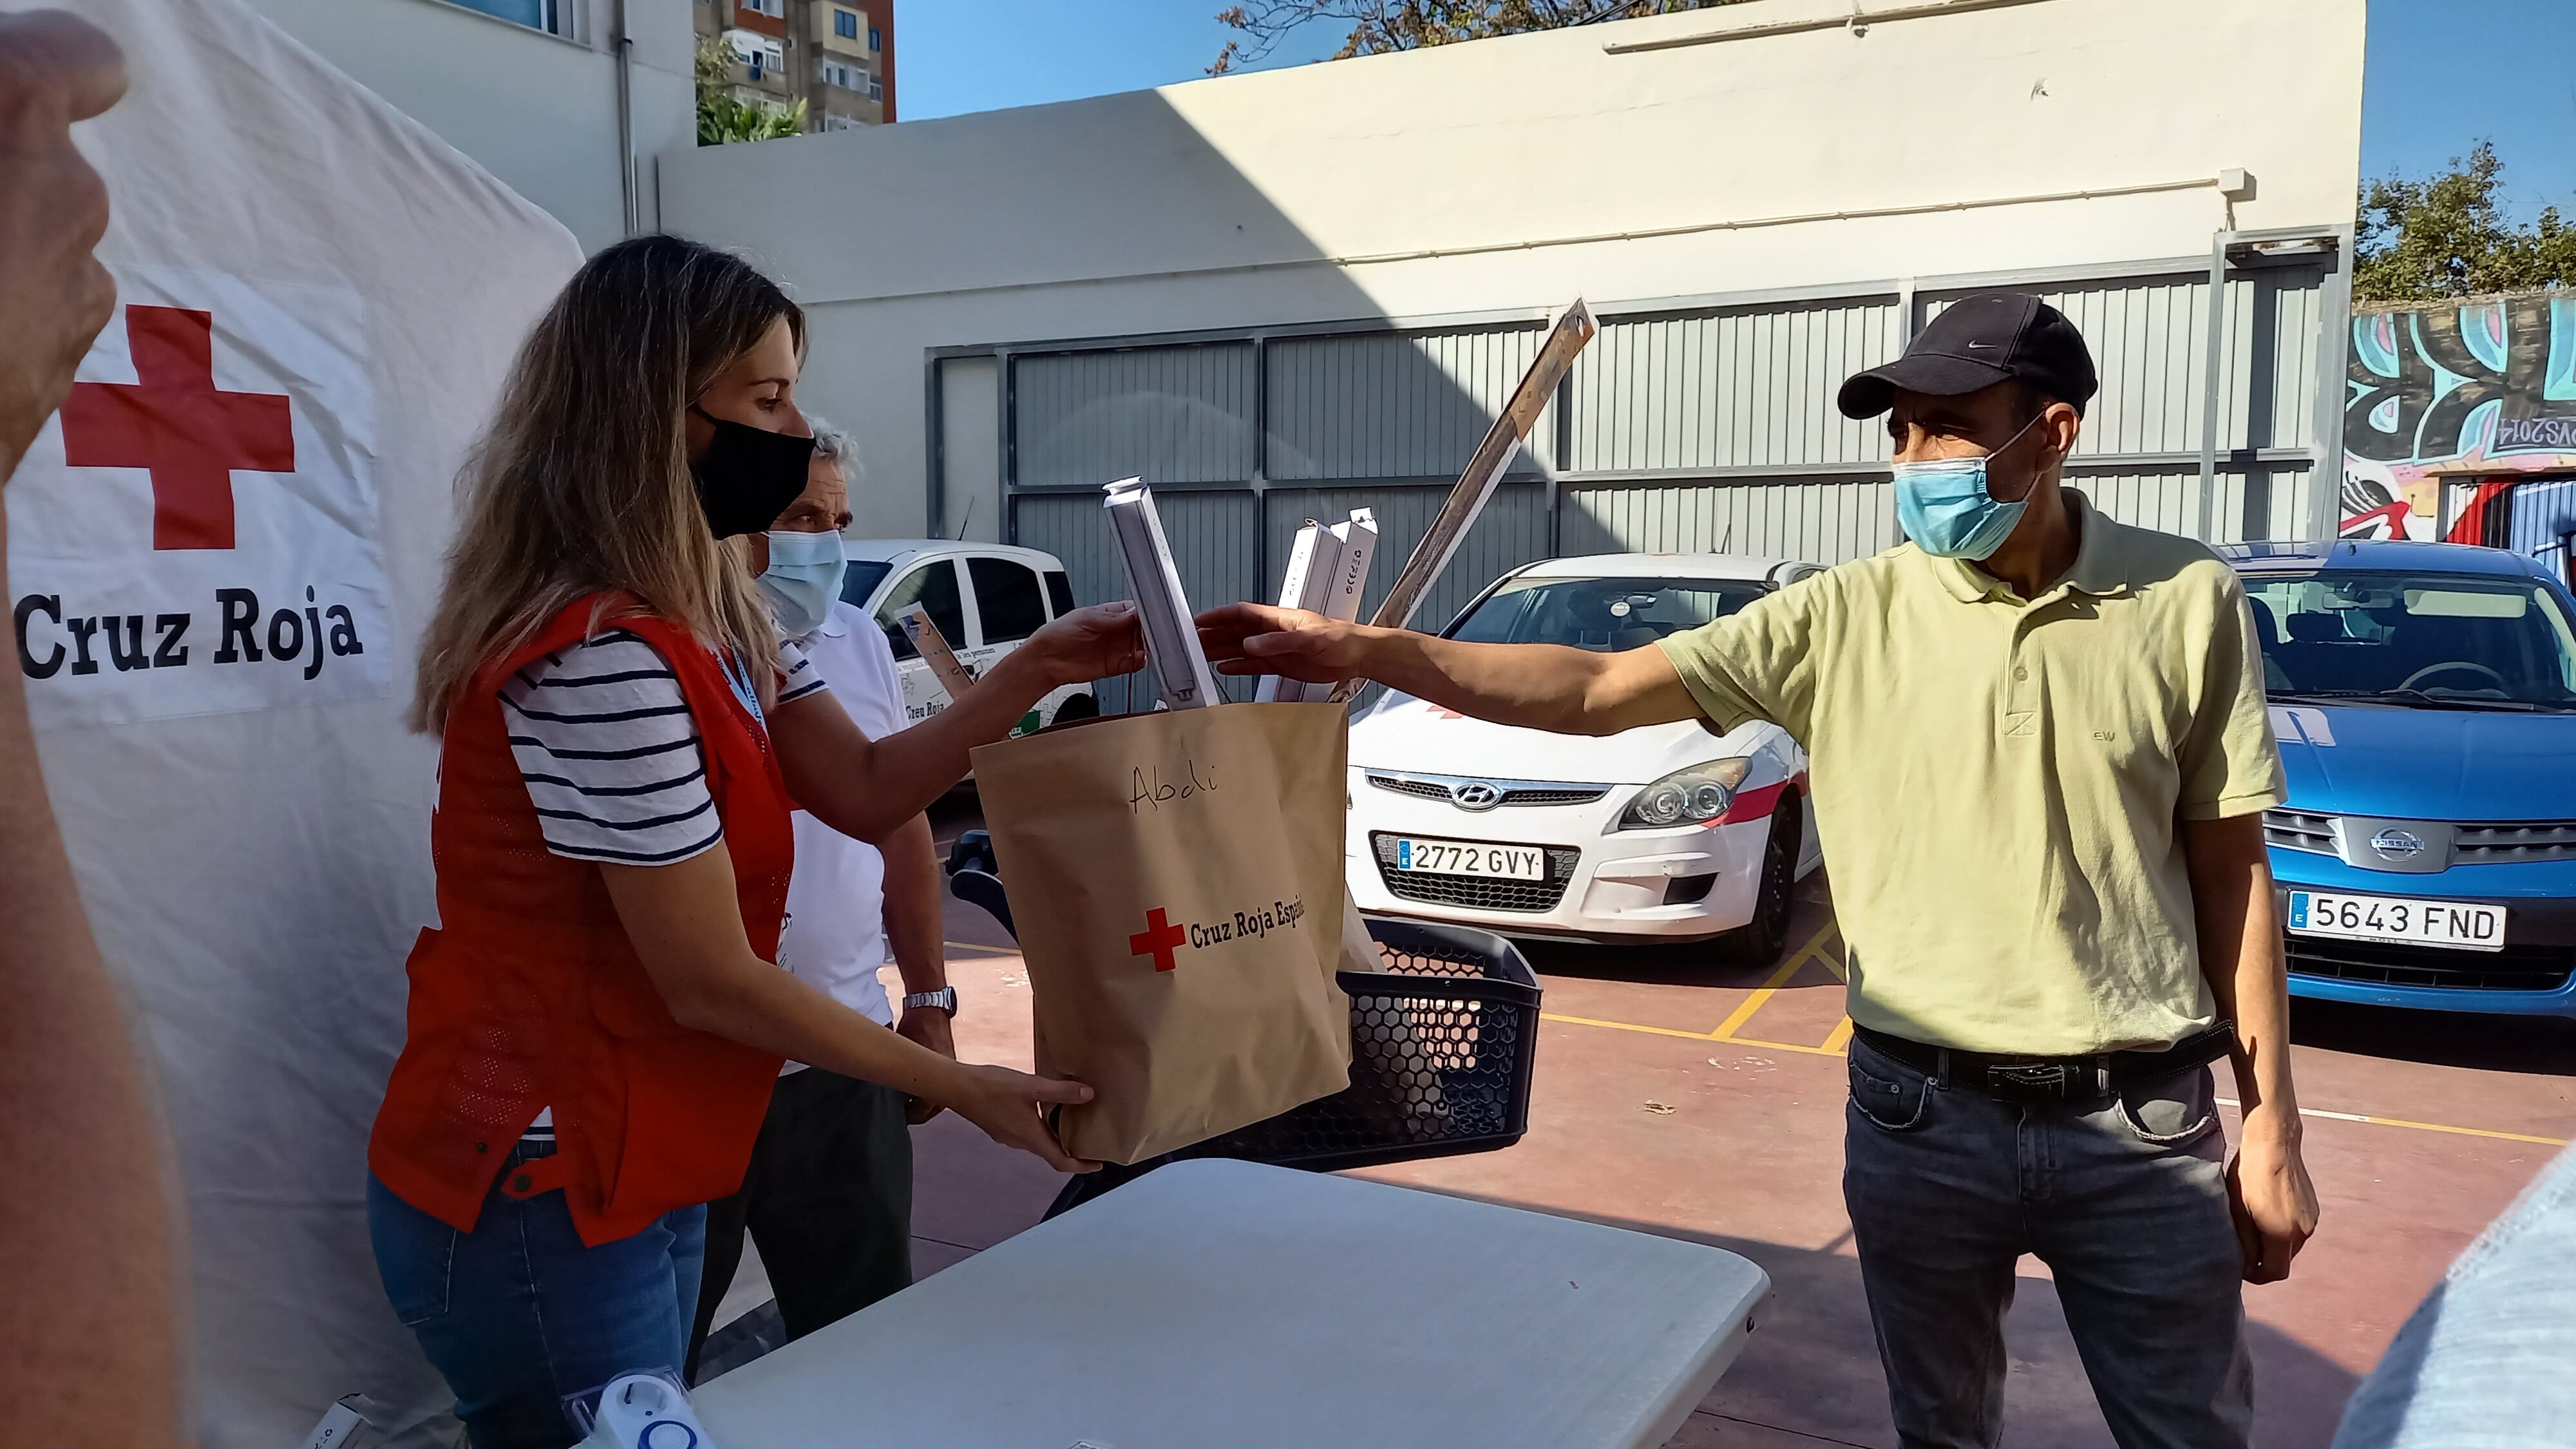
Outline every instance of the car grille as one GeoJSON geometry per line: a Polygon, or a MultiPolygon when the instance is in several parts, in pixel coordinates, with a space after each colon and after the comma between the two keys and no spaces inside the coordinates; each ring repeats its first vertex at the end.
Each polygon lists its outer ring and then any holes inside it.
{"type": "MultiPolygon", "coordinates": [[[[2453,824],[2452,864],[2500,864],[2576,860],[2576,821],[2453,824]]],[[[2275,808],[2263,812],[2266,843],[2278,848],[2338,856],[2336,829],[2340,817],[2327,813],[2275,808]]]]}
{"type": "Polygon", "coordinates": [[[2555,861],[2576,859],[2576,821],[2458,826],[2454,846],[2454,862],[2468,864],[2555,861]]]}
{"type": "Polygon", "coordinates": [[[1542,806],[1590,803],[1604,798],[1612,787],[1607,785],[1491,779],[1483,777],[1384,773],[1372,771],[1365,775],[1372,787],[1419,798],[1453,801],[1453,787],[1473,783],[1493,786],[1499,793],[1495,806],[1542,806]]]}
{"type": "Polygon", "coordinates": [[[2549,991],[2565,987],[2576,964],[2576,947],[2511,945],[2496,953],[2292,935],[2286,942],[2289,971],[2300,975],[2385,985],[2495,991],[2549,991]]]}
{"type": "Polygon", "coordinates": [[[1476,909],[1537,913],[1556,908],[1579,866],[1580,850],[1567,847],[1541,847],[1547,862],[1547,876],[1541,881],[1519,881],[1398,871],[1394,865],[1397,836],[1376,832],[1371,840],[1382,881],[1389,892],[1401,901],[1476,909]]]}
{"type": "Polygon", "coordinates": [[[2325,814],[2284,809],[2273,809],[2264,811],[2264,832],[2267,843],[2275,847],[2331,855],[2337,854],[2333,826],[2335,817],[2325,814]]]}

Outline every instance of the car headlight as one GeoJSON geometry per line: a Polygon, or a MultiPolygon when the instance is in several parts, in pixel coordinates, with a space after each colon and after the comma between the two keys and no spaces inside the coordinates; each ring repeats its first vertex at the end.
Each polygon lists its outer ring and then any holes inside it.
{"type": "Polygon", "coordinates": [[[1705,763],[1664,776],[1641,789],[1623,811],[1614,829],[1656,829],[1710,822],[1724,815],[1733,803],[1734,793],[1749,772],[1750,759],[1730,758],[1705,763]]]}

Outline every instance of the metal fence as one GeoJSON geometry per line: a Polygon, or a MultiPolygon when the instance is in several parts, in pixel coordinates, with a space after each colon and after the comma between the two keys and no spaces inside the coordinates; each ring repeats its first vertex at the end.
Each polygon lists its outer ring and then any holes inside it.
{"type": "MultiPolygon", "coordinates": [[[[1898,542],[1882,424],[1842,419],[1832,402],[1843,377],[1900,352],[1910,333],[1956,298],[2006,285],[2037,292],[2068,313],[2091,342],[2103,380],[2068,478],[2114,518],[2218,541],[2312,534],[2332,505],[2332,481],[2318,494],[2320,416],[2340,416],[2341,396],[2322,396],[2320,379],[2338,379],[2342,288],[2333,250],[2281,265],[2226,237],[2212,256],[2070,274],[1942,279],[1829,293],[1690,298],[1599,308],[1603,328],[1557,392],[1497,495],[1421,608],[1416,626],[1438,627],[1502,572],[1543,557],[1608,552],[1728,552],[1843,562],[1898,542]]],[[[1375,323],[1042,343],[942,354],[998,356],[1006,538],[1062,557],[1083,603],[1124,596],[1101,516],[1099,485],[1135,473],[1152,482],[1189,596],[1198,603],[1273,596],[1298,524],[1374,509],[1383,550],[1367,606],[1373,606],[1535,353],[1547,320],[1533,314],[1406,325],[1375,323]]]]}

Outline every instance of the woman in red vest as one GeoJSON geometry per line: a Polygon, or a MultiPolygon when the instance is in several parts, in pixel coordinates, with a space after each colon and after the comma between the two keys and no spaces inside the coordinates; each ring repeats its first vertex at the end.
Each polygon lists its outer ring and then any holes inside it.
{"type": "Polygon", "coordinates": [[[870,742],[775,631],[747,564],[743,536],[763,532],[804,487],[813,440],[793,400],[805,319],[773,283],[738,258],[667,236],[608,247],[575,275],[525,344],[466,476],[465,516],[421,658],[413,724],[443,737],[433,842],[440,927],[424,931],[409,963],[408,1033],[370,1139],[370,1230],[388,1297],[453,1388],[474,1449],[557,1449],[576,1440],[563,1401],[629,1370],[679,1367],[693,1319],[706,1203],[737,1188],[783,1057],[887,1085],[956,1111],[995,1138],[1072,1170],[1039,1115],[1088,1088],[945,1059],[847,1009],[774,965],[792,859],[791,807],[861,839],[892,832],[965,775],[970,747],[999,739],[1050,689],[1141,667],[1143,647],[1131,605],[1069,613],[1002,660],[955,706],[902,733],[870,742]]]}

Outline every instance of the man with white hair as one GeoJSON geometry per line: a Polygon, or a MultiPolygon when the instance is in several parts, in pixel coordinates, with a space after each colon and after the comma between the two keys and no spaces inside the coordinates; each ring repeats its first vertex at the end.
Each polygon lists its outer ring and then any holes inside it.
{"type": "MultiPolygon", "coordinates": [[[[705,1265],[688,1365],[692,1382],[715,1312],[736,1270],[746,1229],[759,1250],[789,1339],[799,1338],[908,1286],[912,1164],[908,1125],[933,1113],[892,1089],[791,1062],[783,1070],[739,1192],[709,1207],[705,1265]]],[[[942,881],[926,816],[918,816],[875,845],[842,836],[800,809],[793,816],[795,862],[777,963],[835,999],[952,1059],[955,993],[946,983],[942,938],[942,881]],[[878,972],[891,956],[906,987],[898,1024],[878,972]]],[[[848,483],[856,464],[851,438],[819,418],[808,418],[816,443],[806,489],[765,535],[751,535],[751,562],[783,635],[793,640],[863,732],[877,739],[906,727],[901,681],[889,643],[874,621],[839,596],[845,564],[839,531],[849,524],[848,483]]]]}

